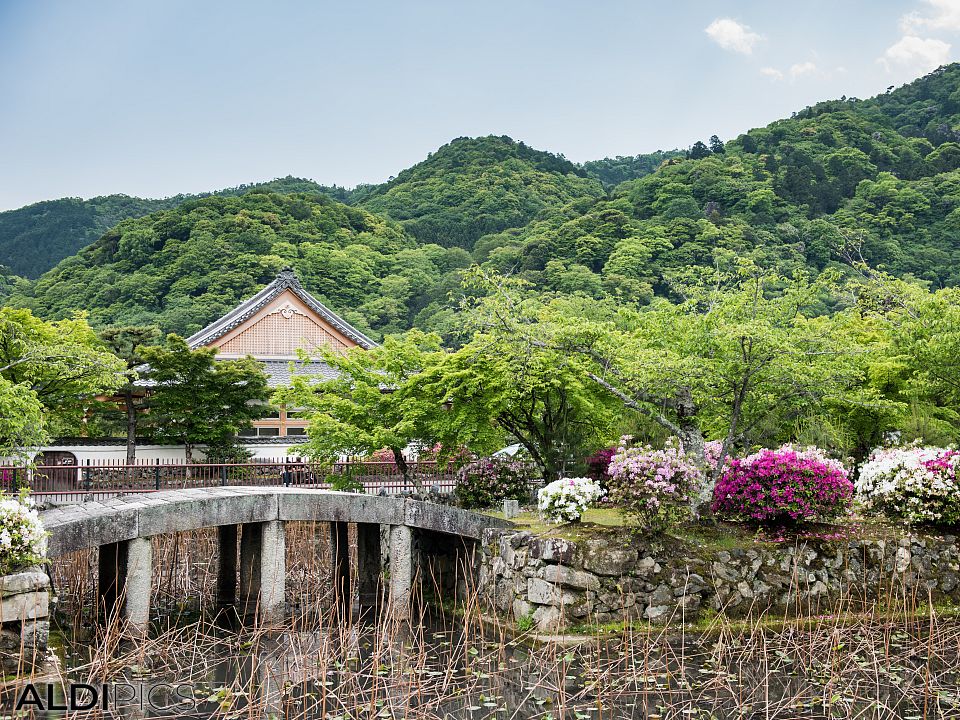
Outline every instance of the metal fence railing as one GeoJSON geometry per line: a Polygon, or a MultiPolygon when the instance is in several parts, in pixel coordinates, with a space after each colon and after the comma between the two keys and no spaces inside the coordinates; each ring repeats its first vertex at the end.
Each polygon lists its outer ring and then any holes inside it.
{"type": "Polygon", "coordinates": [[[409,462],[406,480],[395,463],[354,461],[322,464],[284,458],[257,459],[236,463],[215,463],[149,460],[134,462],[84,462],[67,465],[41,465],[29,467],[0,466],[0,486],[5,492],[13,493],[27,487],[38,501],[68,502],[81,496],[85,499],[101,499],[121,494],[154,492],[164,490],[226,486],[281,486],[328,489],[340,483],[361,484],[366,492],[394,494],[413,489],[419,483],[425,490],[434,487],[444,492],[452,491],[457,483],[454,466],[444,467],[433,461],[409,462]]]}

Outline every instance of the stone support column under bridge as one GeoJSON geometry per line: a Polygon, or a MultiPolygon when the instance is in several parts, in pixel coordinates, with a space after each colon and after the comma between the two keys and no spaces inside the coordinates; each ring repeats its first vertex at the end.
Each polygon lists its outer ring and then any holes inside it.
{"type": "Polygon", "coordinates": [[[129,631],[143,634],[148,629],[151,599],[153,562],[152,543],[151,538],[136,538],[100,546],[98,566],[99,573],[98,592],[98,604],[107,617],[112,617],[120,611],[129,631]]]}
{"type": "Polygon", "coordinates": [[[266,625],[277,625],[283,622],[285,614],[285,530],[283,521],[270,521],[259,523],[246,523],[242,525],[240,547],[240,569],[239,602],[242,614],[248,617],[256,616],[257,620],[266,625]]]}

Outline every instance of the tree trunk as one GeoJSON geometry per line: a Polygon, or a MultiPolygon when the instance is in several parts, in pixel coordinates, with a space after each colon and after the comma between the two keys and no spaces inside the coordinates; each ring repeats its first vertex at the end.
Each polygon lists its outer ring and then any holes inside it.
{"type": "Polygon", "coordinates": [[[677,393],[676,408],[679,431],[678,435],[684,450],[703,471],[704,480],[698,488],[693,488],[690,497],[690,511],[694,518],[698,519],[708,512],[713,494],[714,483],[712,474],[707,470],[704,437],[697,421],[697,417],[699,409],[689,388],[683,388],[677,393]]]}
{"type": "Polygon", "coordinates": [[[128,385],[124,391],[124,398],[126,414],[126,462],[131,465],[135,463],[136,457],[136,436],[138,420],[137,407],[136,409],[132,385],[128,385]]]}
{"type": "Polygon", "coordinates": [[[184,446],[185,452],[185,459],[186,463],[185,470],[185,477],[188,479],[192,477],[192,470],[191,466],[194,462],[193,457],[193,444],[185,442],[184,446]]]}
{"type": "Polygon", "coordinates": [[[404,488],[406,490],[407,485],[412,483],[416,491],[422,490],[422,486],[418,478],[410,473],[410,468],[404,456],[401,448],[392,447],[391,450],[393,454],[395,463],[400,471],[403,478],[404,488]]]}

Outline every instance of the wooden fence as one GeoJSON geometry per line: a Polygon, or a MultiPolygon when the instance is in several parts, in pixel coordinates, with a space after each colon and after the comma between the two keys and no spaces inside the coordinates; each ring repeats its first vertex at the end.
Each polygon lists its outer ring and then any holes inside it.
{"type": "Polygon", "coordinates": [[[350,461],[326,465],[284,458],[250,460],[239,463],[188,463],[181,461],[141,460],[134,463],[100,461],[66,465],[42,465],[31,467],[0,466],[0,486],[8,494],[26,486],[38,501],[59,502],[76,501],[78,495],[98,500],[120,494],[155,492],[166,490],[234,485],[253,486],[282,486],[329,489],[343,483],[361,484],[368,493],[384,492],[391,494],[414,489],[417,482],[425,489],[436,488],[443,492],[454,490],[457,475],[453,466],[443,467],[432,461],[410,462],[406,481],[395,463],[350,461]]]}

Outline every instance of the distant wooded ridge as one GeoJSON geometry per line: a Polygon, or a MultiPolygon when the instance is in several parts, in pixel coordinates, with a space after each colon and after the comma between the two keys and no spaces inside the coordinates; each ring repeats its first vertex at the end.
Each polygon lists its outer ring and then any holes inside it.
{"type": "Polygon", "coordinates": [[[0,259],[9,267],[0,279],[0,290],[7,304],[29,308],[44,318],[60,318],[85,309],[95,325],[155,323],[165,330],[188,334],[258,290],[284,266],[293,264],[307,288],[373,338],[415,327],[452,334],[457,325],[448,295],[458,287],[461,270],[474,264],[522,278],[541,291],[645,304],[658,295],[670,297],[675,280],[691,268],[749,261],[787,275],[842,266],[842,254],[853,249],[870,264],[935,287],[957,285],[960,274],[960,65],[950,65],[891,92],[866,100],[847,98],[823,102],[725,142],[714,136],[687,149],[577,164],[504,136],[458,138],[385,183],[346,189],[292,177],[200,195],[146,201],[124,196],[49,201],[0,214],[0,259]]]}

